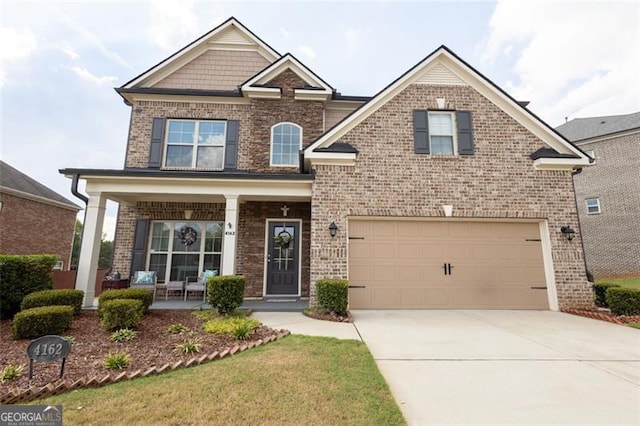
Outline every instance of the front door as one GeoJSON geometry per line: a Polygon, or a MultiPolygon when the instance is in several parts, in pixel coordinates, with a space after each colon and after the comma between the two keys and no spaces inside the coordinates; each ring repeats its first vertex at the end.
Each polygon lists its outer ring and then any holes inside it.
{"type": "Polygon", "coordinates": [[[266,295],[299,295],[299,262],[300,222],[275,221],[268,222],[267,260],[267,272],[266,295]]]}

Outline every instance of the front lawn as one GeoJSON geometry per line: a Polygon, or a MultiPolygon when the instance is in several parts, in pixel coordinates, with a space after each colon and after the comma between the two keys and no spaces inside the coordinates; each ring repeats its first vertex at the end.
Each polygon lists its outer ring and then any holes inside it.
{"type": "Polygon", "coordinates": [[[640,277],[633,277],[629,278],[600,278],[596,279],[596,283],[614,283],[619,285],[623,287],[629,288],[640,289],[640,277]]]}
{"type": "Polygon", "coordinates": [[[215,362],[162,375],[129,381],[95,389],[85,389],[33,402],[37,404],[63,405],[63,419],[66,424],[98,424],[108,419],[111,424],[330,424],[393,425],[406,424],[367,347],[359,341],[294,335],[268,345],[215,362]]]}

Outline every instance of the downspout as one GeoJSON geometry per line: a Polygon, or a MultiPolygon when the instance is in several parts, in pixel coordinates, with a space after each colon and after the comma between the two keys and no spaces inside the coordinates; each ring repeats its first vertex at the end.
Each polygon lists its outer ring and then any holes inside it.
{"type": "Polygon", "coordinates": [[[584,245],[583,230],[581,225],[580,216],[578,212],[579,207],[578,204],[577,196],[575,188],[575,182],[574,177],[582,172],[583,168],[579,168],[571,172],[572,178],[572,184],[576,209],[576,213],[578,222],[578,226],[581,233],[580,237],[583,254],[583,261],[585,269],[587,280],[590,282],[594,282],[594,279],[591,273],[589,272],[586,260],[586,253],[584,245]]]}
{"type": "MultiPolygon", "coordinates": [[[[85,205],[85,211],[83,221],[83,231],[84,229],[84,224],[86,220],[87,209],[89,198],[82,194],[78,192],[78,185],[80,174],[74,174],[72,178],[72,182],[71,189],[72,194],[83,201],[85,205]]],[[[77,264],[76,267],[76,273],[74,279],[74,289],[78,288],[77,287],[77,264]]],[[[82,248],[82,235],[80,240],[78,257],[82,248]]]]}

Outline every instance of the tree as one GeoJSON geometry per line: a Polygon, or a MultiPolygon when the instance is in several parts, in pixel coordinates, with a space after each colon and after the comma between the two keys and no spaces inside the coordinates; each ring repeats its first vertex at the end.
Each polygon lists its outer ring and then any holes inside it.
{"type": "MultiPolygon", "coordinates": [[[[106,269],[111,266],[111,256],[113,248],[113,241],[106,240],[106,234],[103,234],[101,240],[99,263],[98,267],[106,269]]],[[[83,229],[83,225],[80,220],[76,219],[72,252],[71,265],[76,266],[78,265],[79,256],[82,238],[83,229]]]]}

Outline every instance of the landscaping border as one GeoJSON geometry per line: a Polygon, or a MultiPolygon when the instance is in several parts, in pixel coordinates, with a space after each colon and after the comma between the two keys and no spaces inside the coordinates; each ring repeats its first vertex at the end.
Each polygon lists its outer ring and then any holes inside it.
{"type": "Polygon", "coordinates": [[[599,311],[580,309],[570,308],[566,308],[561,310],[561,312],[593,319],[600,320],[620,325],[625,325],[636,322],[640,322],[640,316],[627,316],[623,315],[617,316],[605,311],[599,311]]]}
{"type": "Polygon", "coordinates": [[[14,389],[0,395],[0,404],[11,404],[26,403],[37,399],[61,394],[76,389],[92,387],[100,387],[121,381],[144,377],[190,367],[225,358],[263,345],[283,338],[291,334],[289,330],[282,329],[265,338],[228,348],[222,351],[193,357],[185,361],[181,360],[174,363],[161,366],[152,366],[145,370],[137,370],[131,373],[123,372],[116,374],[110,373],[101,378],[96,376],[78,380],[72,383],[64,380],[55,385],[51,383],[41,387],[33,387],[26,389],[14,389]]]}

